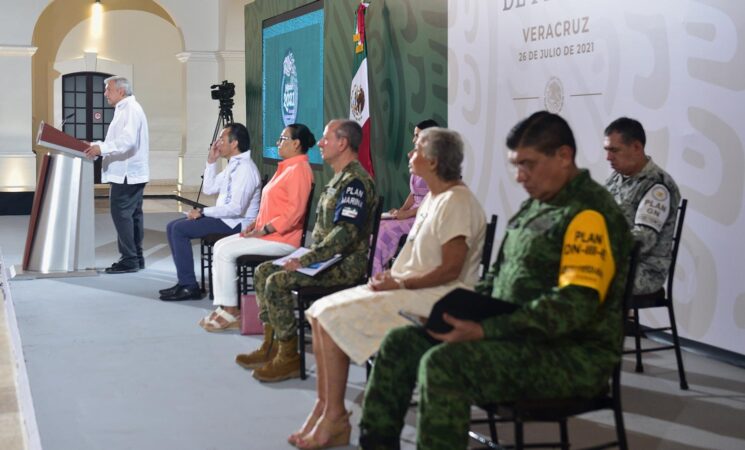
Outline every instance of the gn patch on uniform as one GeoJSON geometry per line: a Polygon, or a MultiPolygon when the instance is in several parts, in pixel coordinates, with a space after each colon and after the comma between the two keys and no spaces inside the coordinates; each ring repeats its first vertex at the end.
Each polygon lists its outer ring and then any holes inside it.
{"type": "Polygon", "coordinates": [[[360,179],[355,179],[344,187],[342,192],[338,199],[335,210],[334,223],[345,222],[353,224],[359,228],[363,228],[366,218],[366,207],[367,199],[364,185],[360,179]]]}
{"type": "Polygon", "coordinates": [[[645,194],[640,202],[635,215],[634,224],[648,227],[659,233],[666,222],[670,212],[670,201],[671,197],[668,188],[662,184],[654,184],[645,194]]]}
{"type": "Polygon", "coordinates": [[[562,288],[571,285],[586,287],[597,291],[601,302],[605,300],[608,289],[615,273],[615,264],[611,248],[610,241],[605,219],[601,214],[593,210],[585,210],[576,215],[569,224],[564,236],[560,266],[558,286],[562,288]]]}

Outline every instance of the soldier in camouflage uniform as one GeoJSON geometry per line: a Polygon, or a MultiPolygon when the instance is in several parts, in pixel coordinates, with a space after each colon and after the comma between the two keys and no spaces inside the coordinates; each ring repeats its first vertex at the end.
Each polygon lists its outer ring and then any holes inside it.
{"type": "Polygon", "coordinates": [[[357,151],[362,138],[362,129],[356,122],[348,120],[332,120],[326,127],[318,144],[325,162],[331,166],[335,173],[334,177],[329,181],[319,199],[316,214],[316,222],[312,233],[313,243],[310,252],[297,259],[291,259],[281,267],[269,262],[258,265],[255,274],[256,297],[260,310],[260,319],[265,325],[264,340],[260,348],[249,354],[241,354],[236,357],[236,362],[243,367],[253,369],[253,377],[261,381],[270,382],[299,377],[300,357],[297,348],[297,324],[294,313],[295,303],[291,295],[291,290],[307,286],[327,286],[352,284],[363,280],[367,263],[374,212],[378,201],[373,180],[357,160],[357,151]],[[336,254],[343,254],[343,259],[324,271],[312,277],[299,273],[297,269],[331,258],[336,254]]]}
{"type": "Polygon", "coordinates": [[[383,341],[364,397],[360,444],[363,449],[396,449],[413,387],[418,383],[420,397],[417,418],[417,448],[450,450],[467,447],[470,405],[516,399],[596,395],[606,387],[614,365],[619,363],[622,343],[621,322],[622,293],[628,268],[631,238],[624,217],[608,192],[592,180],[588,171],[578,169],[574,164],[575,144],[571,130],[563,118],[547,112],[539,112],[518,124],[508,136],[509,158],[517,170],[517,179],[531,196],[509,222],[499,255],[486,280],[477,287],[478,291],[521,306],[515,313],[485,319],[480,323],[456,319],[446,314],[443,318],[455,328],[447,334],[434,334],[412,326],[392,330],[383,341]]]}
{"type": "Polygon", "coordinates": [[[658,166],[645,153],[646,136],[642,125],[636,120],[623,117],[612,122],[605,130],[604,147],[607,153],[607,159],[614,171],[604,184],[620,206],[630,226],[635,239],[641,243],[640,258],[635,281],[634,294],[657,294],[664,295],[663,287],[671,263],[672,243],[680,197],[679,189],[671,176],[658,166]]]}

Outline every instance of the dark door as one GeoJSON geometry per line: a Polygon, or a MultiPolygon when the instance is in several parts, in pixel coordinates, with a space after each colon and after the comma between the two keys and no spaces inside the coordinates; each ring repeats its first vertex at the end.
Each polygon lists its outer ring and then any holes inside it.
{"type": "MultiPolygon", "coordinates": [[[[104,80],[112,75],[103,73],[89,72],[79,72],[62,76],[62,86],[63,98],[62,102],[64,123],[63,131],[79,139],[89,141],[104,140],[115,109],[109,106],[103,94],[105,87],[104,80]]],[[[101,158],[94,162],[94,183],[101,183],[101,158]]]]}

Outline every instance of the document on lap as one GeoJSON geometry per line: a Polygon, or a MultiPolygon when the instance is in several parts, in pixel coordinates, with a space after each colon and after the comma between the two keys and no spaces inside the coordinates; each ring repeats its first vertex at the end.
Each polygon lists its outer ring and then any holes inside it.
{"type": "MultiPolygon", "coordinates": [[[[342,259],[341,254],[337,254],[326,260],[313,263],[307,267],[304,267],[296,270],[299,272],[309,276],[314,276],[342,259]]],[[[295,258],[299,258],[311,251],[309,248],[301,247],[288,255],[278,259],[273,262],[275,265],[282,266],[289,260],[295,258]]]]}
{"type": "Polygon", "coordinates": [[[511,313],[518,309],[518,305],[488,296],[483,295],[467,289],[457,288],[447,294],[436,302],[427,318],[406,310],[400,310],[399,314],[409,320],[415,325],[423,327],[438,333],[447,333],[454,328],[445,322],[442,317],[444,312],[460,320],[469,320],[479,322],[492,316],[511,313]]]}

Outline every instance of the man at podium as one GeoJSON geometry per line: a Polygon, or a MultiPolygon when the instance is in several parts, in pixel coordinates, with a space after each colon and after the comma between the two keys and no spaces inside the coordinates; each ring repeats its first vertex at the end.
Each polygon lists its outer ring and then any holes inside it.
{"type": "Polygon", "coordinates": [[[89,158],[102,157],[102,181],[110,184],[110,211],[117,233],[120,258],[104,271],[113,274],[135,272],[145,267],[142,245],[144,229],[142,205],[144,188],[149,179],[149,143],[147,119],[141,105],[135,100],[129,80],[120,76],[106,78],[104,95],[110,105],[115,107],[113,119],[110,124],[104,141],[97,141],[84,151],[89,158]]]}

